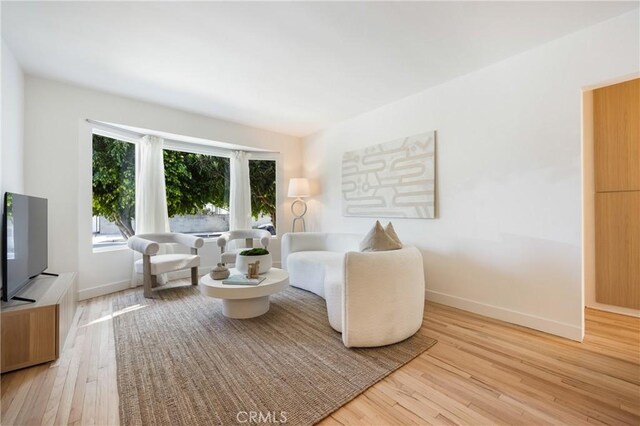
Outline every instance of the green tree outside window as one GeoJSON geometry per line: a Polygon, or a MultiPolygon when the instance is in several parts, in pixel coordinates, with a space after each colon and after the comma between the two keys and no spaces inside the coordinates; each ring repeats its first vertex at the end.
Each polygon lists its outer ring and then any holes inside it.
{"type": "MultiPolygon", "coordinates": [[[[207,214],[209,205],[229,210],[229,158],[169,150],[164,150],[165,179],[168,210],[169,216],[207,214]]],[[[93,216],[102,216],[116,225],[125,240],[134,234],[133,220],[135,216],[135,145],[130,143],[98,135],[93,135],[93,216]]],[[[251,185],[252,215],[256,218],[262,215],[269,215],[274,226],[276,222],[276,162],[269,160],[251,160],[249,164],[251,185]]]]}

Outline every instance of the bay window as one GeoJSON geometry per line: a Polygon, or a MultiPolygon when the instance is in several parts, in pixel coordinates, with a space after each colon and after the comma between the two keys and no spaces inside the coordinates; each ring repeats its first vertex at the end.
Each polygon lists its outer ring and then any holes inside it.
{"type": "MultiPolygon", "coordinates": [[[[175,143],[169,143],[164,145],[163,154],[167,205],[171,232],[186,233],[206,237],[214,237],[229,229],[230,159],[231,151],[226,152],[220,149],[212,150],[175,143]]],[[[93,249],[127,244],[126,240],[135,233],[136,165],[136,140],[127,141],[93,133],[93,196],[92,200],[93,214],[93,249]]],[[[249,160],[252,226],[276,233],[276,160],[256,158],[249,160]]]]}

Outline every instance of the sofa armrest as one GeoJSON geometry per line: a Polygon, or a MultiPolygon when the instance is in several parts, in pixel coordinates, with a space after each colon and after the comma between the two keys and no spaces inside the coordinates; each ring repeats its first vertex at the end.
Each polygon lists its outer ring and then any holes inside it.
{"type": "Polygon", "coordinates": [[[345,281],[342,298],[342,338],[346,347],[373,347],[396,343],[409,337],[419,330],[422,324],[423,318],[425,291],[424,270],[422,255],[417,248],[408,246],[399,250],[380,252],[348,252],[345,261],[345,281]]]}

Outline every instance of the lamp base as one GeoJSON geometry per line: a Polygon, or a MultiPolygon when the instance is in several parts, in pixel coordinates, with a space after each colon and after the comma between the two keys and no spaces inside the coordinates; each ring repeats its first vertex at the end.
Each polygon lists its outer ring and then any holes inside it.
{"type": "Polygon", "coordinates": [[[302,221],[302,232],[306,232],[306,226],[305,219],[302,217],[297,217],[293,219],[292,233],[293,232],[295,232],[296,222],[297,221],[302,221]]]}
{"type": "Polygon", "coordinates": [[[294,217],[292,227],[292,232],[295,232],[296,222],[301,220],[302,224],[302,232],[306,232],[306,223],[304,217],[307,211],[307,205],[303,199],[299,198],[292,203],[291,207],[291,211],[294,217]],[[299,214],[296,213],[295,210],[296,205],[301,205],[303,209],[301,213],[299,214]]]}

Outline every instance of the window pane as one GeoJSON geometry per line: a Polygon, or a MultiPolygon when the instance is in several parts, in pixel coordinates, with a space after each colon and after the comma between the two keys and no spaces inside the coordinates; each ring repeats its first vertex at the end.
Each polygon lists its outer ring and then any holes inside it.
{"type": "Polygon", "coordinates": [[[92,180],[93,192],[92,204],[93,210],[93,248],[105,247],[124,244],[127,238],[134,234],[135,198],[135,144],[93,134],[93,176],[92,180]]]}
{"type": "Polygon", "coordinates": [[[272,160],[249,160],[251,196],[253,223],[253,227],[269,230],[272,235],[276,235],[276,161],[272,160]]]}
{"type": "Polygon", "coordinates": [[[164,150],[164,159],[166,191],[170,228],[172,232],[187,233],[205,236],[217,235],[229,229],[229,176],[230,164],[227,158],[168,150],[164,150]]]}

